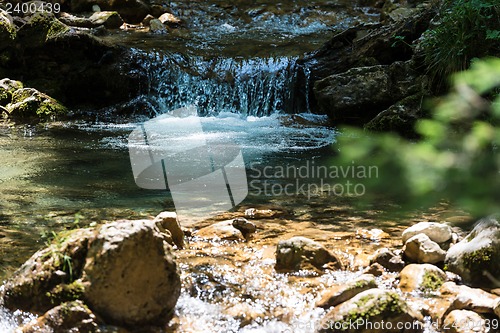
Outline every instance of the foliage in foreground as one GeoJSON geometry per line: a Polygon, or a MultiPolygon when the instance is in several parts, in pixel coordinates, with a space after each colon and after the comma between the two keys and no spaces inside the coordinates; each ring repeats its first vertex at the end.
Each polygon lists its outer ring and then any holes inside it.
{"type": "Polygon", "coordinates": [[[482,216],[500,211],[500,205],[500,58],[491,58],[473,62],[471,69],[453,76],[453,90],[446,96],[434,102],[432,118],[418,121],[415,129],[422,135],[422,141],[410,142],[394,134],[367,134],[358,129],[348,129],[343,133],[350,133],[339,138],[340,154],[340,162],[349,163],[353,161],[378,166],[380,176],[367,182],[367,193],[363,198],[373,200],[378,199],[383,195],[410,209],[434,205],[443,200],[448,201],[458,208],[465,209],[475,216],[482,216]]]}

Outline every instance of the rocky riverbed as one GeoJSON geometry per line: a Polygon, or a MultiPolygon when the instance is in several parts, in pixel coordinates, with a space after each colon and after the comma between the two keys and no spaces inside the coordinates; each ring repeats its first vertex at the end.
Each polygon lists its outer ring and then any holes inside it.
{"type": "MultiPolygon", "coordinates": [[[[38,332],[35,327],[73,327],[82,332],[116,331],[118,325],[129,331],[145,331],[190,332],[214,331],[227,332],[379,332],[382,326],[396,332],[498,332],[500,297],[498,275],[498,249],[496,241],[500,225],[494,216],[477,222],[470,233],[446,221],[428,222],[426,217],[409,228],[398,227],[382,230],[370,227],[349,232],[338,232],[330,225],[295,220],[286,212],[278,209],[248,208],[232,213],[227,213],[189,229],[181,228],[174,213],[165,212],[150,220],[117,221],[97,227],[66,232],[57,237],[51,246],[38,252],[8,280],[2,290],[5,307],[38,313],[39,318],[23,327],[19,332],[38,332]]],[[[466,220],[456,217],[449,220],[466,220]]]]}

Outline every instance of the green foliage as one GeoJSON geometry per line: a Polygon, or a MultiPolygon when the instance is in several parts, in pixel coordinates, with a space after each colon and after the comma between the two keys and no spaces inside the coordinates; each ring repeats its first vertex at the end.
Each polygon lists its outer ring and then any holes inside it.
{"type": "Polygon", "coordinates": [[[390,198],[405,208],[412,209],[433,206],[445,200],[453,204],[458,208],[467,210],[477,217],[499,212],[500,194],[500,97],[498,93],[500,86],[500,58],[492,58],[473,62],[470,70],[453,76],[454,90],[446,96],[433,102],[433,118],[418,121],[416,128],[423,138],[417,142],[408,141],[394,134],[365,133],[360,130],[350,129],[344,132],[350,133],[339,137],[340,154],[335,163],[361,163],[378,167],[379,175],[376,179],[363,180],[367,193],[361,198],[373,202],[382,198],[390,198]]]}
{"type": "Polygon", "coordinates": [[[497,55],[500,50],[500,33],[498,29],[500,24],[500,2],[496,0],[448,0],[443,3],[440,13],[441,17],[437,25],[425,32],[422,44],[428,72],[432,81],[440,85],[442,80],[452,73],[463,70],[469,67],[470,62],[473,58],[491,55],[497,55]]]}

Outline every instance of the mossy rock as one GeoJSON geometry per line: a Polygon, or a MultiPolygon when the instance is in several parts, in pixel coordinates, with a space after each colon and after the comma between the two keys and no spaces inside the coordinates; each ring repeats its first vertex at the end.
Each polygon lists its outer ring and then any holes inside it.
{"type": "Polygon", "coordinates": [[[70,28],[57,19],[52,13],[44,12],[36,12],[36,13],[27,18],[27,23],[18,31],[18,38],[22,44],[29,48],[32,48],[42,46],[45,42],[58,37],[70,30],[70,28]]]}
{"type": "Polygon", "coordinates": [[[379,332],[379,330],[374,330],[373,326],[381,327],[383,321],[386,327],[392,327],[391,332],[423,332],[423,324],[420,324],[422,317],[419,313],[413,310],[398,293],[377,289],[370,289],[359,294],[328,312],[321,322],[318,333],[346,332],[359,333],[379,332]],[[400,322],[404,326],[400,329],[396,329],[400,322]]]}
{"type": "Polygon", "coordinates": [[[53,119],[58,116],[66,114],[67,109],[56,100],[47,95],[40,92],[32,88],[25,88],[15,91],[12,95],[12,102],[6,106],[9,113],[9,118],[16,121],[41,121],[53,119]]]}
{"type": "Polygon", "coordinates": [[[50,246],[37,252],[5,282],[3,294],[4,306],[13,310],[22,310],[42,314],[62,302],[75,300],[80,298],[84,291],[83,284],[78,280],[81,276],[87,253],[89,239],[95,234],[92,229],[82,229],[59,235],[50,246]]]}
{"type": "Polygon", "coordinates": [[[13,18],[4,10],[0,9],[0,50],[6,48],[12,44],[16,37],[16,28],[13,22],[13,18]]]}
{"type": "Polygon", "coordinates": [[[5,106],[12,101],[12,94],[16,91],[23,88],[23,86],[22,82],[8,79],[9,78],[5,78],[5,79],[0,80],[0,104],[1,106],[5,106]]]}
{"type": "Polygon", "coordinates": [[[465,239],[451,247],[448,251],[445,261],[446,269],[461,276],[465,283],[469,284],[475,287],[480,287],[493,288],[498,287],[497,280],[500,275],[500,224],[498,221],[498,216],[492,216],[479,221],[473,230],[465,239]]]}

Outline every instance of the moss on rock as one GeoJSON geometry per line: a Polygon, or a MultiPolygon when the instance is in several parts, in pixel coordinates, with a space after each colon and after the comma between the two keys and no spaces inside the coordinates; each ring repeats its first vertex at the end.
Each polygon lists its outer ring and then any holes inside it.
{"type": "Polygon", "coordinates": [[[12,102],[6,106],[9,113],[9,118],[16,121],[44,121],[53,119],[58,116],[66,114],[67,109],[55,99],[32,88],[25,88],[15,91],[12,95],[12,102]]]}

